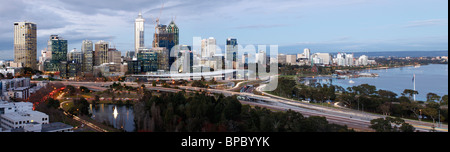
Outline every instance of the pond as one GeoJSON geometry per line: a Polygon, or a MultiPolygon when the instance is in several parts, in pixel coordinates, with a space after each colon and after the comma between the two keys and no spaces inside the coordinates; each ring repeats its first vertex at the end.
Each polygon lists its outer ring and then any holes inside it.
{"type": "Polygon", "coordinates": [[[129,132],[133,132],[135,131],[133,106],[119,106],[112,104],[99,104],[94,107],[90,104],[90,112],[92,113],[92,117],[91,118],[98,122],[102,123],[106,123],[106,124],[114,127],[114,128],[126,130],[124,131],[129,132]]]}

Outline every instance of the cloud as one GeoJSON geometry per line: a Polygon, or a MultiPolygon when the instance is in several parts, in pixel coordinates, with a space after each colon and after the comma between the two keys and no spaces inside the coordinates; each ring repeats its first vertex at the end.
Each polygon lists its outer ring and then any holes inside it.
{"type": "Polygon", "coordinates": [[[234,29],[256,29],[271,28],[280,27],[289,26],[286,24],[258,24],[254,25],[250,25],[238,26],[232,28],[234,29]]]}
{"type": "Polygon", "coordinates": [[[444,26],[448,26],[448,19],[429,19],[427,20],[421,20],[415,21],[411,21],[406,25],[405,25],[402,27],[409,28],[421,27],[430,26],[438,26],[436,25],[444,26]]]}

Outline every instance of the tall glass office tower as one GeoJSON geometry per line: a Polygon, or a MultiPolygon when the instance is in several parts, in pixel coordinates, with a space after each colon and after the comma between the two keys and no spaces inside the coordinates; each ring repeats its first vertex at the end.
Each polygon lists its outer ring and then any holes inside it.
{"type": "Polygon", "coordinates": [[[37,31],[37,27],[35,23],[27,22],[15,22],[14,25],[14,62],[23,64],[24,67],[29,67],[33,69],[37,69],[37,31]]]}
{"type": "Polygon", "coordinates": [[[83,53],[83,57],[82,70],[83,72],[92,73],[93,71],[94,60],[93,47],[93,42],[89,40],[83,40],[82,43],[81,52],[83,53]]]}

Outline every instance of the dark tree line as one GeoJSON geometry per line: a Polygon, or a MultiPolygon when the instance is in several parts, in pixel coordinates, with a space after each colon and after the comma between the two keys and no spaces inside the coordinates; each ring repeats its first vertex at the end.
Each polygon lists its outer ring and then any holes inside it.
{"type": "Polygon", "coordinates": [[[434,93],[427,93],[427,101],[414,101],[412,96],[419,94],[417,91],[406,89],[399,95],[391,91],[385,90],[378,90],[375,86],[364,84],[357,86],[349,87],[345,89],[339,86],[315,83],[308,86],[296,84],[295,80],[281,77],[278,81],[279,81],[277,89],[269,93],[288,98],[294,98],[300,100],[309,100],[318,103],[328,101],[340,102],[348,108],[366,111],[391,116],[405,118],[418,119],[422,116],[431,121],[435,122],[440,119],[443,122],[448,122],[448,95],[440,96],[434,93]]]}
{"type": "Polygon", "coordinates": [[[237,100],[235,96],[231,97],[225,97],[222,95],[214,97],[198,93],[188,95],[184,92],[174,93],[164,93],[159,96],[154,96],[151,92],[147,91],[139,102],[134,105],[136,131],[166,132],[330,132],[351,131],[347,127],[333,124],[329,124],[325,117],[304,117],[301,113],[295,112],[290,110],[286,112],[273,112],[265,108],[256,107],[252,108],[247,105],[243,105],[237,100]]]}

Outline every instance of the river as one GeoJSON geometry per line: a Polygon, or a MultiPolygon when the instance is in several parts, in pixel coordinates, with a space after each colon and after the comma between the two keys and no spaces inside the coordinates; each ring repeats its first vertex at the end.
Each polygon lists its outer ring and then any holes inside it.
{"type": "Polygon", "coordinates": [[[428,65],[424,65],[419,67],[415,67],[411,66],[378,70],[365,70],[361,72],[378,73],[380,77],[365,77],[346,79],[338,79],[327,77],[306,78],[306,83],[314,82],[330,84],[337,85],[345,88],[353,86],[357,86],[363,84],[375,85],[378,91],[380,89],[392,91],[396,93],[400,96],[402,92],[406,89],[413,89],[414,86],[413,81],[413,76],[415,73],[416,89],[419,93],[416,97],[416,100],[422,101],[426,101],[426,95],[431,92],[441,96],[448,94],[448,64],[432,64],[428,65]],[[350,80],[354,81],[354,83],[350,83],[350,80]]]}

